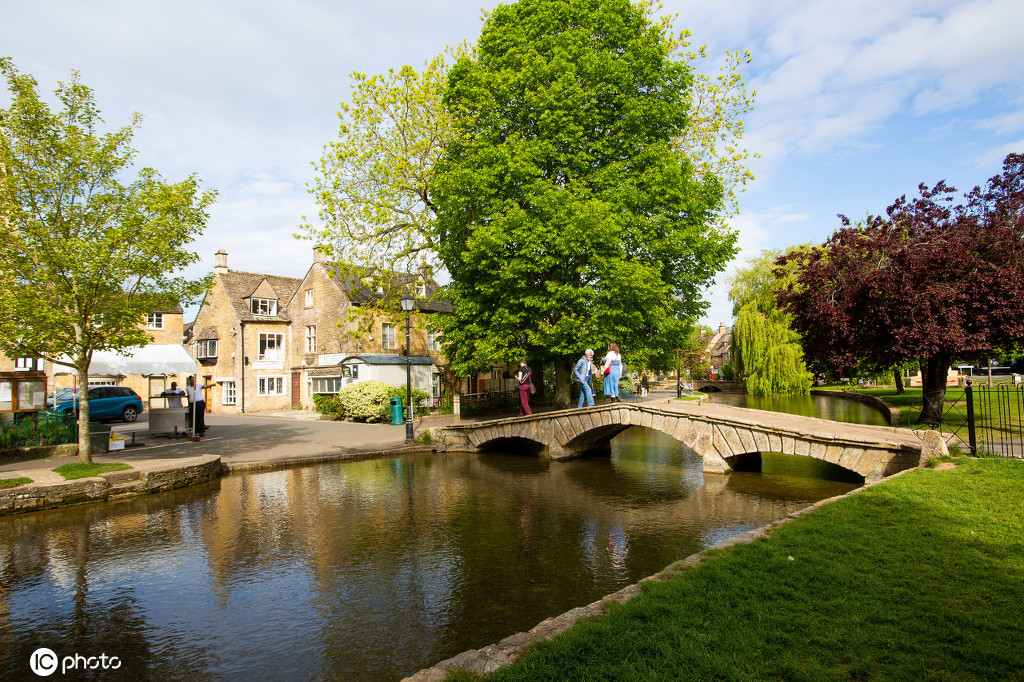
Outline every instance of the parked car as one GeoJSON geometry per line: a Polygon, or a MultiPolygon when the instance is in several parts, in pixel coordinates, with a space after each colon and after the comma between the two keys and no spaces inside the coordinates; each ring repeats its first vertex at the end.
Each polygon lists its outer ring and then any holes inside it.
{"type": "MultiPolygon", "coordinates": [[[[134,422],[143,411],[143,403],[138,394],[130,388],[121,386],[97,386],[89,389],[89,408],[90,420],[120,419],[126,422],[134,422]]],[[[55,404],[54,411],[64,414],[78,414],[78,396],[75,395],[64,400],[58,400],[55,404]]]]}
{"type": "Polygon", "coordinates": [[[62,387],[57,389],[55,393],[48,394],[47,399],[47,409],[53,410],[57,402],[73,399],[77,394],[77,389],[70,387],[62,387]]]}

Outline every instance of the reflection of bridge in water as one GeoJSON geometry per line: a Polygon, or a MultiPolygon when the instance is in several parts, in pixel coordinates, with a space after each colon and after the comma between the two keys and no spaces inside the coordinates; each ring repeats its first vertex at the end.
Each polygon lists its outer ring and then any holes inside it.
{"type": "Polygon", "coordinates": [[[612,438],[631,426],[640,426],[668,434],[692,449],[703,458],[705,473],[727,473],[744,459],[771,452],[811,457],[832,463],[861,475],[868,482],[920,465],[924,442],[908,429],[859,425],[807,417],[724,406],[667,401],[663,403],[615,404],[579,410],[566,410],[436,428],[433,439],[440,449],[477,451],[507,447],[512,441],[527,445],[553,459],[564,459],[608,452],[612,438]]]}

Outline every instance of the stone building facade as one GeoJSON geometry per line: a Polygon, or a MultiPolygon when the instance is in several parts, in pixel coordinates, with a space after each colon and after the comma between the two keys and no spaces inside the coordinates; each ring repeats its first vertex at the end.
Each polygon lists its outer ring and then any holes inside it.
{"type": "MultiPolygon", "coordinates": [[[[227,253],[222,250],[216,254],[213,284],[194,323],[189,348],[202,367],[202,375],[208,386],[207,411],[226,414],[314,408],[313,394],[329,394],[354,381],[379,379],[395,385],[405,385],[405,315],[390,316],[368,306],[385,294],[360,281],[357,274],[337,272],[317,247],[311,265],[302,279],[233,271],[227,267],[227,253]]],[[[413,293],[416,300],[410,337],[413,386],[437,398],[441,393],[444,360],[438,336],[429,328],[430,316],[450,310],[447,303],[431,301],[438,287],[425,267],[413,278],[399,276],[399,286],[413,293]]]]}

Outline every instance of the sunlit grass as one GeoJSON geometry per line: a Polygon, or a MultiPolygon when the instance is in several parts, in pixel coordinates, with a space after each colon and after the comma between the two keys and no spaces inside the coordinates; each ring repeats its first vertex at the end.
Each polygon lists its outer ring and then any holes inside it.
{"type": "Polygon", "coordinates": [[[32,479],[25,477],[20,477],[18,478],[14,478],[0,479],[0,489],[8,488],[30,483],[32,483],[32,479]]]}
{"type": "MultiPolygon", "coordinates": [[[[1024,619],[1024,462],[988,459],[959,459],[958,469],[914,471],[818,509],[775,530],[768,538],[730,549],[663,583],[645,584],[645,593],[600,618],[582,623],[551,641],[532,646],[523,660],[482,679],[495,680],[765,680],[933,679],[956,680],[1022,679],[1024,651],[1019,645],[1024,619]]],[[[461,672],[448,679],[476,679],[461,672]]]]}
{"type": "Polygon", "coordinates": [[[123,463],[96,463],[86,464],[78,462],[67,464],[54,468],[53,471],[60,474],[67,480],[73,480],[86,477],[97,476],[102,473],[127,469],[131,469],[130,465],[123,463]]]}

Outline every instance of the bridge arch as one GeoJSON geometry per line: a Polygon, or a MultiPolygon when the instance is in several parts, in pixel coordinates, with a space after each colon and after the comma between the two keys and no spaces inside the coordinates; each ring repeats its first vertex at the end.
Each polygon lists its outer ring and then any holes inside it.
{"type": "Polygon", "coordinates": [[[872,481],[918,465],[922,456],[922,446],[915,436],[895,438],[896,430],[848,425],[811,418],[788,418],[789,426],[780,426],[781,418],[765,421],[764,413],[750,410],[725,410],[720,407],[712,413],[690,403],[675,403],[668,405],[618,403],[584,410],[567,410],[434,429],[439,448],[481,450],[511,442],[541,444],[545,455],[555,460],[606,452],[610,439],[630,426],[641,426],[668,434],[697,452],[703,459],[705,473],[726,473],[734,469],[731,464],[755,453],[771,452],[816,458],[839,466],[872,481]]]}

